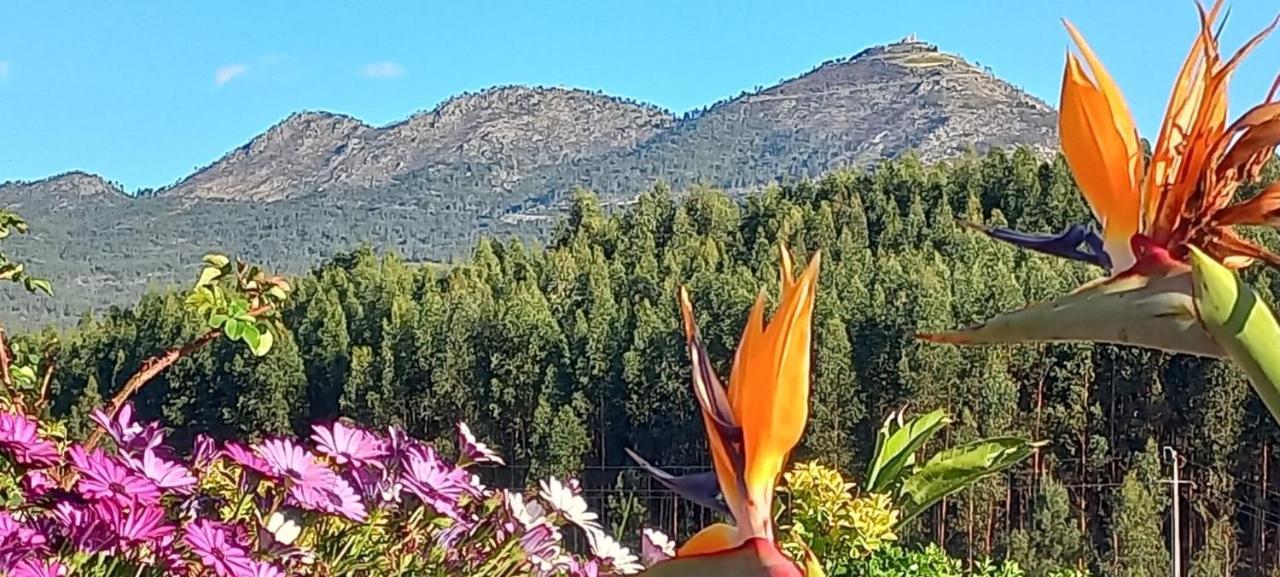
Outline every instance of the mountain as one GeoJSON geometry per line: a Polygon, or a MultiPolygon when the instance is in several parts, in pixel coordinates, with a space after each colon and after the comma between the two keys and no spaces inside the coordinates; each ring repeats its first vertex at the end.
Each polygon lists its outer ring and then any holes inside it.
{"type": "Polygon", "coordinates": [[[442,164],[483,163],[499,170],[501,182],[515,182],[532,169],[631,146],[674,124],[675,118],[660,109],[586,91],[557,88],[502,87],[453,98],[435,109],[378,130],[350,117],[320,112],[297,113],[166,191],[163,195],[244,200],[269,201],[341,187],[366,187],[383,185],[400,175],[442,164]]]}
{"type": "Polygon", "coordinates": [[[1057,149],[1056,113],[1047,104],[961,59],[925,43],[910,41],[868,49],[850,58],[827,62],[810,72],[774,86],[717,104],[638,146],[558,166],[521,183],[517,197],[531,198],[564,192],[566,183],[582,184],[603,195],[626,195],[654,179],[663,179],[677,189],[699,182],[730,188],[748,188],[782,177],[814,177],[841,166],[863,166],[913,149],[925,162],[957,157],[971,148],[979,152],[1025,145],[1045,157],[1057,149]]]}
{"type": "Polygon", "coordinates": [[[862,166],[912,150],[928,162],[967,152],[1022,146],[1043,157],[1053,153],[1057,139],[1055,113],[1048,105],[976,66],[925,43],[910,39],[825,63],[803,75],[677,117],[656,107],[583,90],[508,86],[455,97],[431,110],[379,128],[348,116],[321,112],[299,112],[170,187],[131,197],[98,176],[73,172],[41,181],[0,183],[0,199],[32,221],[32,235],[5,241],[5,251],[25,259],[33,273],[51,278],[61,293],[55,301],[16,297],[0,307],[0,320],[22,326],[69,319],[87,309],[133,301],[142,291],[188,281],[189,268],[206,251],[235,253],[285,272],[301,272],[333,253],[367,242],[417,260],[446,260],[469,249],[480,234],[541,236],[550,229],[567,193],[580,184],[597,192],[608,202],[625,202],[660,180],[678,190],[700,183],[742,192],[782,179],[814,177],[842,166],[862,166]]]}
{"type": "Polygon", "coordinates": [[[68,200],[106,195],[111,196],[126,196],[125,192],[118,184],[109,182],[100,176],[78,171],[72,171],[33,182],[17,182],[0,185],[5,201],[10,203],[32,200],[36,201],[53,199],[68,200]]]}

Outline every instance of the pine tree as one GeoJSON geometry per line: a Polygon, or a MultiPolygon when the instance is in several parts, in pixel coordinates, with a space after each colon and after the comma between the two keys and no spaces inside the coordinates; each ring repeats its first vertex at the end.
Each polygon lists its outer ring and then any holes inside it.
{"type": "Polygon", "coordinates": [[[72,439],[86,439],[97,427],[90,418],[91,413],[102,406],[103,400],[98,382],[95,376],[90,375],[86,385],[69,410],[65,420],[69,434],[72,439]]]}
{"type": "Polygon", "coordinates": [[[1169,555],[1162,529],[1164,522],[1164,497],[1160,482],[1157,446],[1149,439],[1146,449],[1137,455],[1131,468],[1125,475],[1123,482],[1112,494],[1113,509],[1111,527],[1112,539],[1115,545],[1106,571],[1113,577],[1160,577],[1168,573],[1169,555]]]}
{"type": "Polygon", "coordinates": [[[1051,476],[1046,476],[1041,482],[1040,493],[1035,505],[1031,530],[1015,532],[1009,547],[1009,557],[1026,570],[1029,577],[1045,577],[1058,570],[1083,567],[1087,560],[1088,554],[1086,537],[1079,529],[1078,520],[1065,487],[1051,476]]]}
{"type": "Polygon", "coordinates": [[[815,330],[815,351],[810,420],[803,442],[806,454],[821,458],[827,463],[851,474],[862,461],[866,451],[851,450],[860,446],[855,439],[856,427],[865,417],[864,403],[853,365],[853,348],[849,341],[844,323],[837,317],[831,316],[815,330]]]}
{"type": "Polygon", "coordinates": [[[1236,525],[1229,516],[1216,516],[1210,518],[1207,525],[1204,544],[1192,557],[1189,575],[1193,577],[1230,577],[1234,575],[1234,564],[1236,556],[1236,525]]]}

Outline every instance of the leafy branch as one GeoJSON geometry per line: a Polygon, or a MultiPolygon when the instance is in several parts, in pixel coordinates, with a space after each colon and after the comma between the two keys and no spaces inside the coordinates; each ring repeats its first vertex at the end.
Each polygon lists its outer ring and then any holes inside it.
{"type": "MultiPolygon", "coordinates": [[[[24,392],[34,389],[38,382],[43,382],[35,406],[38,411],[47,406],[48,384],[51,374],[52,361],[37,351],[37,347],[8,339],[4,329],[0,326],[0,383],[4,388],[4,401],[20,412],[25,413],[28,409],[24,392]],[[41,364],[47,365],[44,379],[37,377],[41,364]]],[[[18,284],[31,293],[43,293],[52,297],[52,284],[48,280],[28,275],[24,264],[15,260],[0,251],[0,280],[18,284]]],[[[8,239],[13,233],[24,234],[29,233],[29,225],[21,216],[11,209],[0,209],[0,240],[8,239]]]]}
{"type": "MultiPolygon", "coordinates": [[[[13,260],[3,253],[0,253],[0,281],[7,281],[19,284],[27,291],[33,293],[41,292],[52,297],[52,284],[46,279],[31,276],[26,272],[24,264],[13,260]]],[[[22,234],[28,233],[29,227],[26,221],[14,211],[7,209],[0,209],[0,240],[7,239],[15,232],[22,234]]]]}
{"type": "MultiPolygon", "coordinates": [[[[289,283],[280,276],[269,277],[258,267],[218,254],[208,254],[203,259],[203,265],[197,281],[185,302],[187,308],[198,315],[207,330],[195,339],[143,361],[140,369],[127,380],[122,388],[110,401],[107,413],[113,419],[124,405],[145,385],[179,360],[192,354],[224,335],[233,341],[243,341],[255,356],[263,356],[269,352],[275,341],[274,333],[279,311],[291,291],[289,283]]],[[[102,433],[97,430],[87,442],[85,446],[94,447],[102,433]]]]}

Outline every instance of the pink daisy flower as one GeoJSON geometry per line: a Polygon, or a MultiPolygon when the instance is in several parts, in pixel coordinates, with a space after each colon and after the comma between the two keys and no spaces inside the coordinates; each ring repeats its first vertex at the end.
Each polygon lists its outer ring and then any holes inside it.
{"type": "Polygon", "coordinates": [[[184,541],[205,567],[211,570],[220,577],[240,577],[252,572],[252,561],[247,550],[233,538],[227,526],[221,523],[201,519],[187,525],[184,541]]]}
{"type": "Polygon", "coordinates": [[[316,444],[318,452],[332,457],[337,464],[342,465],[350,464],[358,466],[381,466],[380,459],[388,455],[383,441],[371,433],[363,429],[349,426],[342,421],[336,421],[328,427],[318,425],[314,426],[311,438],[316,444]]]}
{"type": "Polygon", "coordinates": [[[177,462],[162,458],[153,450],[147,450],[135,469],[158,486],[161,490],[170,490],[180,493],[189,493],[198,481],[186,467],[177,462]]]}
{"type": "Polygon", "coordinates": [[[0,452],[8,453],[20,465],[39,467],[46,467],[58,463],[58,452],[56,446],[51,442],[41,439],[38,434],[38,422],[24,415],[0,412],[0,452]]]}
{"type": "Polygon", "coordinates": [[[43,561],[29,558],[18,562],[12,567],[8,573],[9,577],[65,577],[67,574],[67,568],[55,560],[43,561]]]}
{"type": "Polygon", "coordinates": [[[144,504],[156,504],[160,500],[161,492],[154,482],[135,473],[118,461],[96,447],[92,453],[86,453],[82,447],[75,446],[69,452],[72,463],[81,476],[76,486],[80,493],[90,500],[114,500],[118,503],[128,503],[134,500],[144,504]]]}
{"type": "Polygon", "coordinates": [[[266,476],[272,476],[273,472],[270,466],[256,451],[236,442],[227,442],[221,453],[243,468],[251,472],[266,476]]]}

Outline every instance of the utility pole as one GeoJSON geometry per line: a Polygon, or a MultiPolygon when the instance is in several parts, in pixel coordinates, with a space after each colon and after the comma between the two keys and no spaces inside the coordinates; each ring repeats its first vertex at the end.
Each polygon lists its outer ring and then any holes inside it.
{"type": "Polygon", "coordinates": [[[1172,467],[1172,479],[1161,481],[1172,485],[1172,524],[1170,536],[1171,570],[1171,577],[1181,577],[1180,500],[1180,486],[1185,482],[1180,479],[1180,464],[1181,458],[1176,449],[1171,446],[1165,446],[1162,451],[1169,457],[1172,467]]]}

